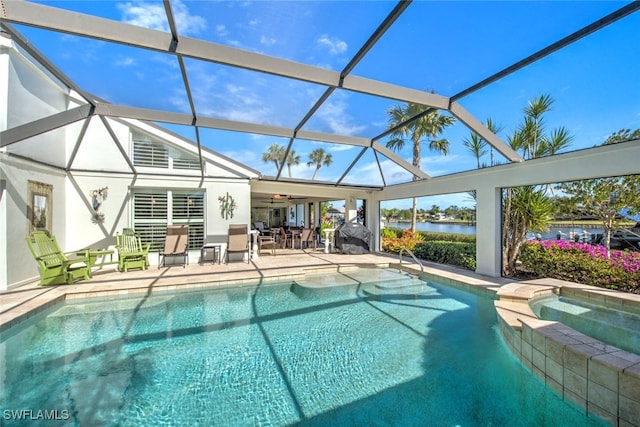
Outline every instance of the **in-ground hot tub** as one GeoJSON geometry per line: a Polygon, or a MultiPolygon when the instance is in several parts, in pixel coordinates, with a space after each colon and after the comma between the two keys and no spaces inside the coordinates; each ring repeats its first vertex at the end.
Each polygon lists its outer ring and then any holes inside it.
{"type": "Polygon", "coordinates": [[[606,306],[590,300],[576,296],[567,297],[562,295],[551,295],[531,300],[530,305],[533,311],[540,319],[560,322],[582,333],[605,343],[636,354],[640,354],[640,311],[628,305],[623,308],[606,306]]]}

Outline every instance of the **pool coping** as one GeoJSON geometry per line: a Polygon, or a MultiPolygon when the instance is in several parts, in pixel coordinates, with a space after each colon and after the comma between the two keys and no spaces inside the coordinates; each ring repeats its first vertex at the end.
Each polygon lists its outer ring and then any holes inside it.
{"type": "Polygon", "coordinates": [[[640,426],[640,356],[607,344],[581,333],[559,322],[539,319],[529,305],[532,300],[552,294],[583,298],[601,305],[619,309],[626,307],[640,307],[640,295],[630,294],[554,279],[538,279],[505,285],[497,293],[499,299],[494,302],[498,318],[500,331],[507,345],[523,364],[566,400],[571,402],[590,416],[595,416],[617,426],[640,426]]]}

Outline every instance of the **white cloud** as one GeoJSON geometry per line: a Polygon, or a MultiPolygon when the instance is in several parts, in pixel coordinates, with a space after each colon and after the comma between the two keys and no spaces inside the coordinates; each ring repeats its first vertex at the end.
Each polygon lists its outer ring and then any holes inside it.
{"type": "Polygon", "coordinates": [[[226,26],[222,24],[218,24],[215,28],[215,33],[216,31],[217,36],[222,37],[226,37],[229,33],[226,26]]]}
{"type": "Polygon", "coordinates": [[[351,150],[355,148],[356,148],[356,146],[344,144],[339,144],[337,145],[332,145],[329,149],[329,151],[334,152],[339,152],[351,150]]]}
{"type": "Polygon", "coordinates": [[[271,38],[268,37],[263,35],[262,37],[261,35],[260,42],[261,44],[267,46],[271,46],[275,44],[276,43],[276,39],[271,37],[271,38]]]}
{"type": "Polygon", "coordinates": [[[117,60],[115,64],[118,66],[128,67],[136,64],[136,60],[132,57],[128,56],[117,60]]]}
{"type": "Polygon", "coordinates": [[[336,99],[336,100],[325,102],[322,107],[317,113],[317,117],[325,122],[332,132],[343,135],[354,135],[364,130],[367,127],[363,125],[358,126],[350,123],[351,117],[346,112],[348,105],[343,101],[336,99]]]}
{"type": "MultiPolygon", "coordinates": [[[[122,21],[131,24],[151,29],[165,31],[169,31],[168,21],[167,21],[165,9],[162,3],[141,2],[136,4],[129,2],[117,4],[117,8],[122,12],[122,21]]],[[[173,16],[175,20],[178,31],[181,35],[193,35],[201,33],[207,26],[206,20],[202,17],[191,14],[185,4],[178,0],[171,2],[173,16]]]]}
{"type": "Polygon", "coordinates": [[[326,35],[322,35],[317,39],[317,43],[321,46],[328,48],[330,54],[335,55],[341,54],[347,51],[348,47],[347,43],[334,37],[330,37],[326,35]]]}

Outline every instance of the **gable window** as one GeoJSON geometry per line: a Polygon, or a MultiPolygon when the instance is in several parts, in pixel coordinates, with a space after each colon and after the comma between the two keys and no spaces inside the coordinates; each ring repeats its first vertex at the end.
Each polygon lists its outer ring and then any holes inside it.
{"type": "Polygon", "coordinates": [[[198,158],[194,156],[188,156],[178,154],[172,157],[173,168],[176,169],[200,170],[200,162],[198,158]]]}
{"type": "Polygon", "coordinates": [[[188,250],[197,250],[201,248],[204,242],[204,191],[178,190],[150,190],[137,189],[132,192],[133,204],[133,227],[141,236],[143,243],[151,243],[151,251],[155,252],[163,250],[167,224],[185,224],[189,225],[188,240],[188,250]]]}
{"type": "Polygon", "coordinates": [[[169,153],[167,148],[158,143],[147,141],[133,140],[133,163],[137,166],[142,166],[162,168],[169,168],[169,153]]]}
{"type": "Polygon", "coordinates": [[[151,140],[149,136],[142,134],[133,134],[133,162],[135,166],[169,169],[194,170],[201,170],[200,157],[191,153],[178,149],[166,143],[151,140]]]}

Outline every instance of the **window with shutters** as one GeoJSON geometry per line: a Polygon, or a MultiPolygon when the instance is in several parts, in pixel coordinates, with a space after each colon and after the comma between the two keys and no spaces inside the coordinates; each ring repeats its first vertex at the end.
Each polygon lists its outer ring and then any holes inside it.
{"type": "Polygon", "coordinates": [[[140,190],[133,190],[133,226],[136,232],[140,233],[143,244],[151,243],[151,251],[157,252],[163,249],[167,224],[188,224],[189,228],[188,236],[188,249],[193,250],[200,249],[204,242],[204,192],[200,191],[195,192],[187,190],[140,190]]]}
{"type": "Polygon", "coordinates": [[[199,159],[194,156],[187,156],[183,154],[178,154],[172,158],[173,166],[174,170],[175,169],[201,170],[199,159]]]}
{"type": "Polygon", "coordinates": [[[133,140],[133,161],[134,165],[139,166],[162,168],[169,168],[169,153],[167,149],[160,144],[148,141],[133,140]]]}
{"type": "Polygon", "coordinates": [[[139,166],[168,169],[197,170],[201,169],[199,156],[183,151],[163,143],[151,140],[149,136],[141,134],[133,134],[133,162],[135,166],[139,166]]]}

